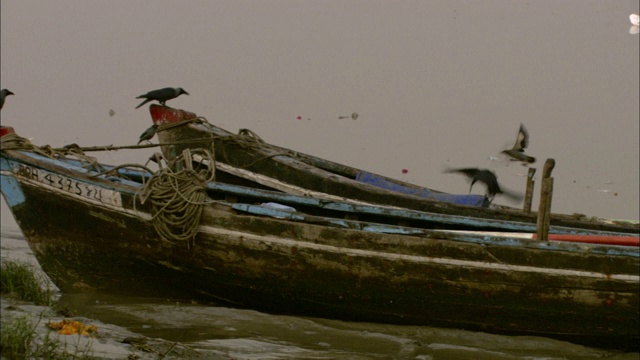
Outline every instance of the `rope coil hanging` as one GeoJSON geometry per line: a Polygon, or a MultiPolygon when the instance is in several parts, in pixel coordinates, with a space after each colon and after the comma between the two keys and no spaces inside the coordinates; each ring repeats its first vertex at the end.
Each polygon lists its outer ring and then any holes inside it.
{"type": "Polygon", "coordinates": [[[162,239],[172,244],[183,241],[190,247],[197,233],[200,220],[204,206],[207,202],[206,187],[208,182],[213,181],[215,172],[210,166],[214,166],[214,158],[209,151],[201,149],[185,149],[182,154],[170,162],[169,166],[158,171],[154,174],[138,195],[142,203],[149,200],[151,204],[153,217],[152,219],[155,230],[162,239]],[[194,156],[201,159],[194,168],[194,156]]]}

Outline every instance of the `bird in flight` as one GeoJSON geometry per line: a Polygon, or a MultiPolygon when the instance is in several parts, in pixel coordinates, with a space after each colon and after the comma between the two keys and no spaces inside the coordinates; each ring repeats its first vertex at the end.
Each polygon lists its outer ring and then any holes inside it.
{"type": "Polygon", "coordinates": [[[493,171],[485,169],[471,168],[457,168],[453,169],[448,169],[444,171],[447,173],[459,173],[464,175],[471,180],[471,184],[469,192],[470,194],[474,183],[479,182],[485,184],[487,191],[487,197],[492,201],[496,194],[502,194],[516,201],[522,200],[523,196],[511,192],[502,190],[497,181],[497,177],[493,171]]]}
{"type": "Polygon", "coordinates": [[[136,109],[151,101],[156,100],[163,106],[165,106],[166,101],[173,99],[183,94],[189,95],[189,93],[180,87],[174,88],[169,87],[151,91],[135,98],[140,99],[146,99],[136,107],[136,109]]]}
{"type": "Polygon", "coordinates": [[[529,140],[529,135],[525,127],[521,123],[519,130],[517,138],[515,143],[512,149],[504,150],[501,152],[509,156],[510,156],[512,161],[520,161],[524,163],[531,163],[535,162],[536,158],[524,154],[524,149],[528,146],[529,140]]]}

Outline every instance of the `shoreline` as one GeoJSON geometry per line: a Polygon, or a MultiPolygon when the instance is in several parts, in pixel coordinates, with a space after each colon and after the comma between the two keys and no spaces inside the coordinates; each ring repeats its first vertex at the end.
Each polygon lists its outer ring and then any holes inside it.
{"type": "Polygon", "coordinates": [[[62,358],[69,356],[82,359],[125,359],[129,360],[162,359],[228,359],[228,357],[212,354],[204,354],[181,343],[169,341],[157,338],[150,338],[130,331],[125,328],[80,316],[63,316],[51,307],[34,305],[30,303],[14,299],[3,294],[0,298],[2,309],[0,316],[4,325],[8,321],[9,323],[20,318],[26,318],[34,327],[34,333],[33,346],[43,343],[45,339],[52,340],[59,345],[57,353],[62,358]],[[73,320],[97,327],[97,331],[90,336],[77,334],[63,335],[47,327],[47,323],[61,321],[65,319],[73,320]]]}

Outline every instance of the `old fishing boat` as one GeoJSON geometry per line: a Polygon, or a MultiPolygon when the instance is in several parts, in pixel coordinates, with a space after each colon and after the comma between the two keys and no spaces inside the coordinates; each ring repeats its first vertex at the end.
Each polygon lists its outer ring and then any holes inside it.
{"type": "MultiPolygon", "coordinates": [[[[3,195],[42,268],[63,292],[104,292],[192,299],[271,312],[361,321],[459,328],[504,334],[545,336],[589,345],[637,351],[640,340],[640,253],[636,234],[593,234],[594,239],[629,238],[625,246],[597,243],[533,240],[531,234],[508,231],[494,232],[470,231],[441,225],[432,229],[363,220],[376,206],[293,195],[217,182],[210,165],[216,160],[207,148],[187,149],[156,172],[141,166],[111,166],[99,163],[73,147],[53,150],[36,146],[5,128],[0,156],[0,180],[3,195]]],[[[404,208],[380,206],[379,220],[393,210],[408,217],[430,214],[404,208]]]]}
{"type": "MultiPolygon", "coordinates": [[[[218,181],[277,190],[293,194],[332,198],[346,198],[371,203],[442,214],[493,220],[503,220],[527,223],[534,227],[538,219],[537,213],[530,211],[532,187],[528,189],[528,210],[501,208],[489,208],[489,200],[483,195],[457,195],[444,193],[341,164],[267,143],[249,130],[243,128],[239,134],[233,134],[188,111],[151,104],[150,111],[154,124],[158,125],[158,134],[164,156],[170,159],[186,148],[208,148],[215,153],[216,165],[216,177],[218,181]]],[[[550,223],[555,226],[640,234],[640,225],[590,218],[578,215],[550,214],[550,223]]]]}

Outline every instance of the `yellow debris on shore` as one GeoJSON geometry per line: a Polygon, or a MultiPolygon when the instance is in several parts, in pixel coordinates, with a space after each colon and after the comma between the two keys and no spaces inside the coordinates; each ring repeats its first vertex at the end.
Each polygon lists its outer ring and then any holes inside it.
{"type": "Polygon", "coordinates": [[[89,336],[97,332],[97,326],[93,325],[86,325],[78,321],[66,319],[61,320],[63,321],[55,322],[51,322],[47,323],[47,327],[53,330],[57,330],[58,334],[67,335],[79,334],[89,336]]]}

